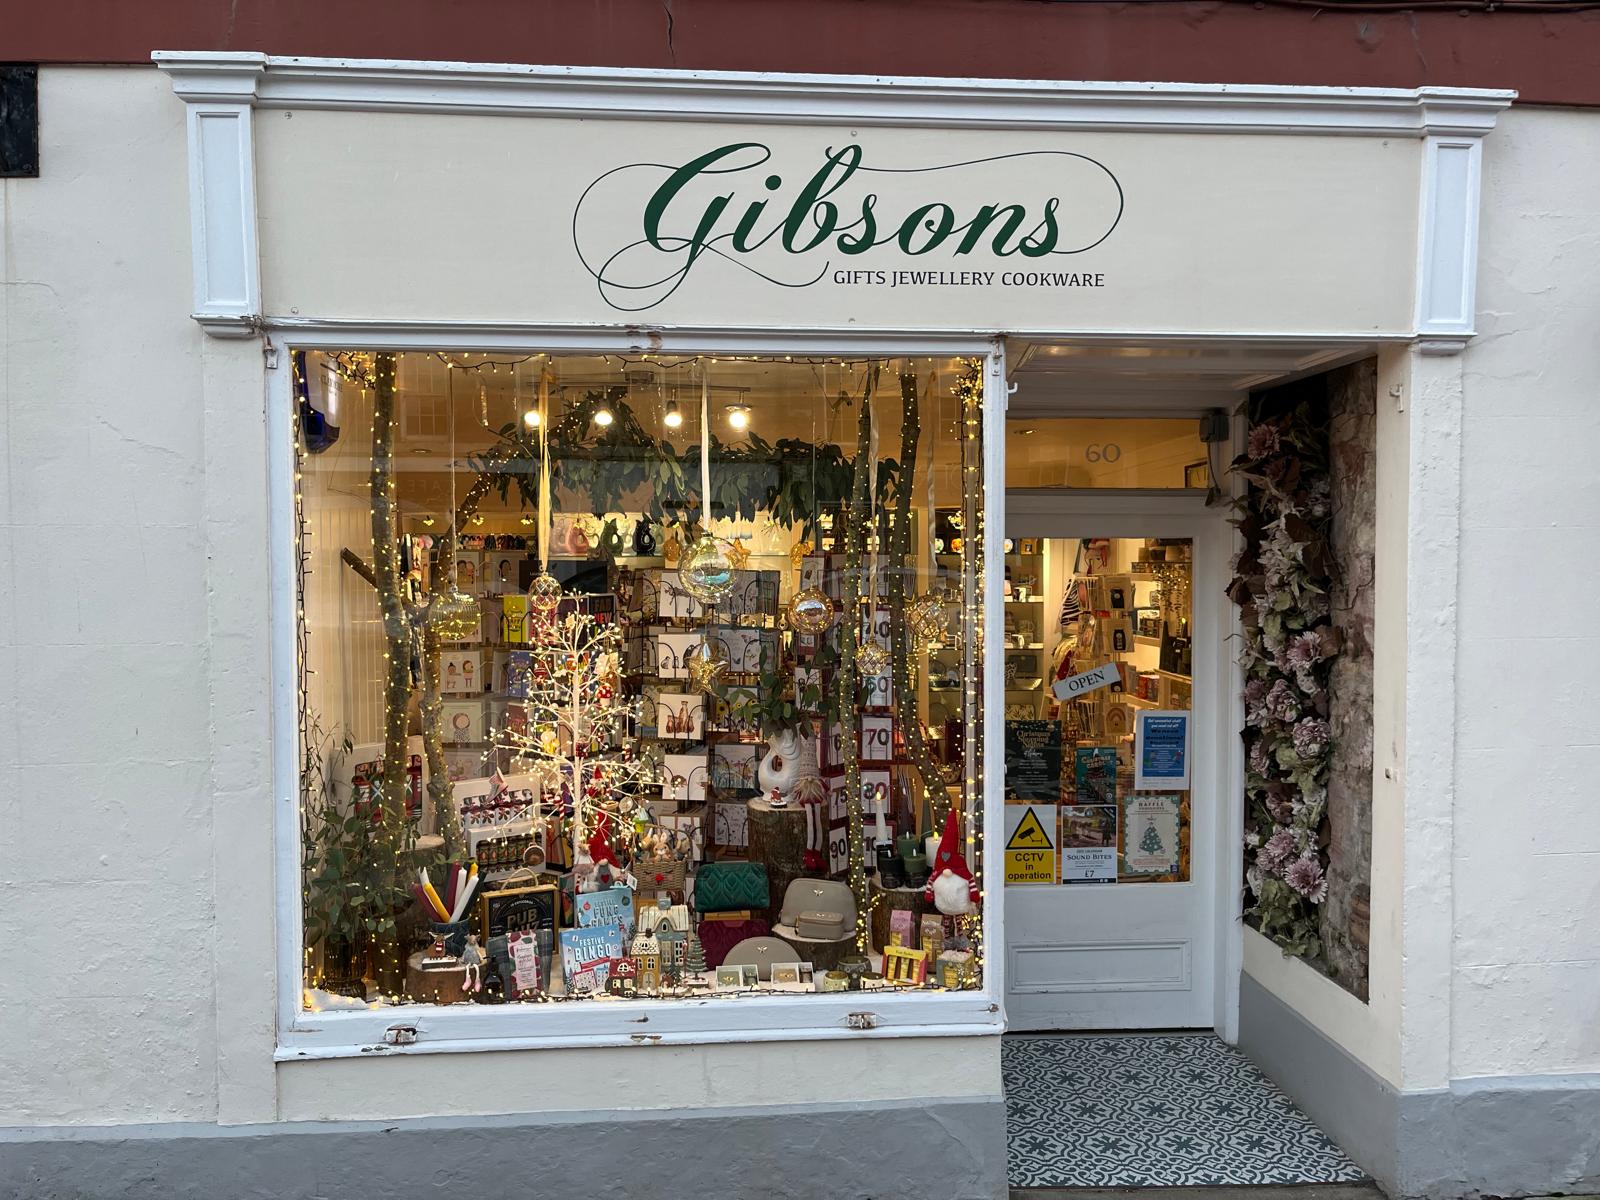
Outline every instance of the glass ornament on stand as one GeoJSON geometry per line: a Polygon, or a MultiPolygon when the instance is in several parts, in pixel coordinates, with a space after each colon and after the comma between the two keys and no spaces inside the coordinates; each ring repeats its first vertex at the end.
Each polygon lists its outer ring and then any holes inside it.
{"type": "Polygon", "coordinates": [[[724,543],[707,532],[700,535],[682,554],[678,569],[679,582],[685,591],[703,604],[714,605],[731,591],[734,585],[734,568],[724,543]]]}
{"type": "Polygon", "coordinates": [[[804,634],[820,634],[829,629],[837,619],[838,613],[833,601],[821,588],[813,586],[799,590],[790,599],[786,608],[786,616],[791,629],[804,634]]]}

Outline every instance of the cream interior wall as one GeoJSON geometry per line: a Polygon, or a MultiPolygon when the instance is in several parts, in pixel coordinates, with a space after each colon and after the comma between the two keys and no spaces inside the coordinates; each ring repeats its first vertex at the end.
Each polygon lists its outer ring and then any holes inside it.
{"type": "Polygon", "coordinates": [[[1592,611],[1600,588],[1600,253],[1600,155],[1600,113],[1512,108],[1485,143],[1485,188],[1478,295],[1480,336],[1463,357],[1463,393],[1458,772],[1453,860],[1455,900],[1450,1060],[1453,1076],[1600,1071],[1600,811],[1592,765],[1600,746],[1594,712],[1600,689],[1600,634],[1592,611]]]}

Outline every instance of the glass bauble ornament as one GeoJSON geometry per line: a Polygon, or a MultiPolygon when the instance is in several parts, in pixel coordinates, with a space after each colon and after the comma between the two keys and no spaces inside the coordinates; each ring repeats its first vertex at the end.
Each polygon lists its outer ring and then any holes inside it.
{"type": "Polygon", "coordinates": [[[459,640],[473,636],[479,631],[481,618],[480,607],[476,599],[453,587],[450,590],[434,595],[428,604],[427,621],[440,638],[446,640],[459,640]]]}
{"type": "Polygon", "coordinates": [[[877,675],[887,668],[891,660],[891,652],[874,639],[861,645],[858,650],[857,661],[862,672],[868,675],[877,675]]]}
{"type": "Polygon", "coordinates": [[[795,631],[807,634],[819,634],[831,627],[838,615],[832,600],[818,587],[809,587],[796,592],[787,605],[786,613],[790,627],[795,631]]]}
{"type": "Polygon", "coordinates": [[[946,599],[942,591],[920,595],[907,607],[904,618],[907,626],[915,639],[922,645],[936,640],[946,629],[946,599]]]}
{"type": "Polygon", "coordinates": [[[685,656],[685,664],[690,690],[709,691],[721,683],[728,673],[731,665],[727,655],[719,643],[703,640],[688,650],[685,656]]]}
{"type": "Polygon", "coordinates": [[[713,605],[731,591],[734,581],[734,569],[724,544],[709,534],[703,534],[684,550],[678,568],[679,581],[684,590],[704,604],[713,605]]]}
{"type": "Polygon", "coordinates": [[[533,579],[527,594],[529,609],[537,615],[547,617],[555,612],[562,598],[562,584],[546,571],[542,571],[533,579]]]}

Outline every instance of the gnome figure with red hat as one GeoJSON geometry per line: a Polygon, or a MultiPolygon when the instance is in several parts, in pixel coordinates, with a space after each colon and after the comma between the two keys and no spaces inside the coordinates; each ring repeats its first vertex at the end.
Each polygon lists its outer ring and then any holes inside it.
{"type": "Polygon", "coordinates": [[[930,865],[930,873],[924,897],[925,901],[933,903],[938,911],[947,915],[964,915],[975,911],[979,897],[978,885],[958,846],[958,815],[953,809],[948,815],[934,860],[930,865]]]}
{"type": "Polygon", "coordinates": [[[633,876],[622,867],[608,838],[609,819],[603,812],[596,822],[588,843],[586,862],[580,860],[576,871],[578,892],[597,892],[620,886],[634,887],[636,883],[633,876]]]}

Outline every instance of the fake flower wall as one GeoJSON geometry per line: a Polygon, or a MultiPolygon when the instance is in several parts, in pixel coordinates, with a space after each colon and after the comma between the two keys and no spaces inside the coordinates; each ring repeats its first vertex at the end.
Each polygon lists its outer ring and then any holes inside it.
{"type": "Polygon", "coordinates": [[[1232,467],[1247,485],[1235,522],[1243,538],[1228,593],[1241,612],[1246,751],[1245,906],[1247,919],[1289,954],[1306,959],[1358,996],[1366,995],[1367,891],[1370,872],[1372,469],[1370,405],[1374,375],[1369,362],[1251,397],[1247,446],[1232,467]]]}

